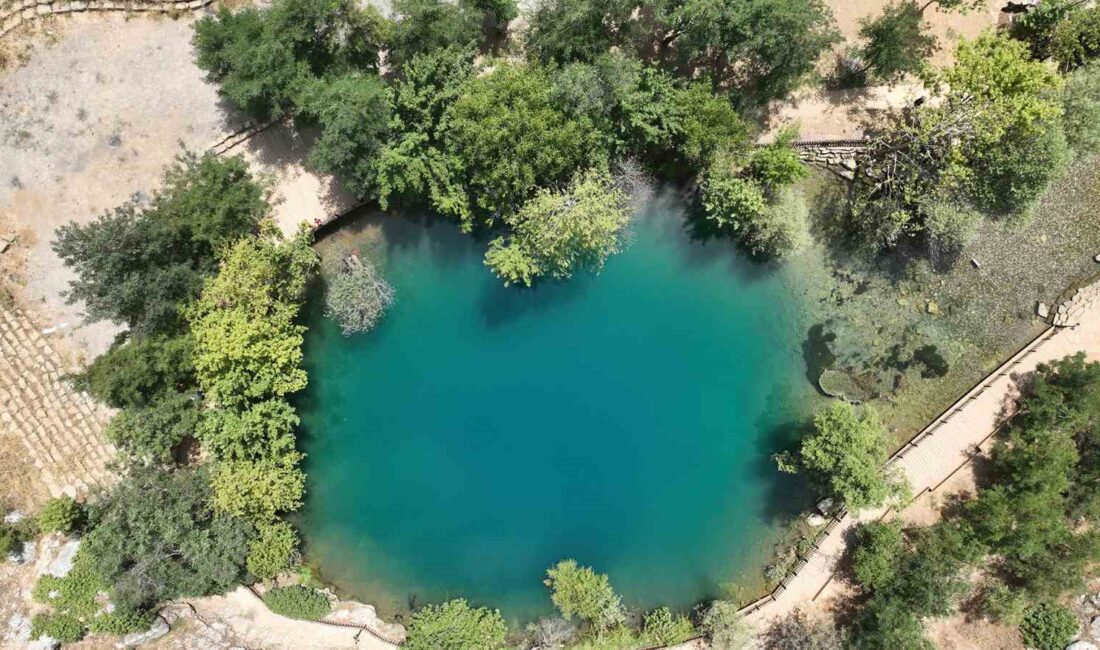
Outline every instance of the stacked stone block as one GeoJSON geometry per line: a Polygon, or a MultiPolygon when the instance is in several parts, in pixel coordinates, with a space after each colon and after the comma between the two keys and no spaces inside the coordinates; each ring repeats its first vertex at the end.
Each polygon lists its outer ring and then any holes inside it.
{"type": "Polygon", "coordinates": [[[127,12],[157,12],[166,13],[192,11],[211,5],[214,0],[20,0],[0,0],[0,38],[25,23],[47,16],[86,12],[108,11],[127,12]]]}
{"type": "Polygon", "coordinates": [[[59,354],[23,311],[12,307],[0,307],[0,427],[21,440],[26,448],[27,462],[32,462],[52,496],[85,494],[92,487],[109,483],[112,477],[106,466],[114,455],[114,450],[104,439],[103,430],[111,414],[87,395],[74,390],[64,379],[65,367],[59,354]]]}

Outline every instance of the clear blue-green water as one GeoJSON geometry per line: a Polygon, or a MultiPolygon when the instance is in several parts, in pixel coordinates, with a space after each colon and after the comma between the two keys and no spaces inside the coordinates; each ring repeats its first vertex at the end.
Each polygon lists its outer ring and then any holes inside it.
{"type": "Polygon", "coordinates": [[[310,386],[299,402],[309,484],[302,520],[309,556],[326,580],[388,612],[457,596],[499,608],[511,619],[527,619],[550,611],[550,602],[541,581],[546,567],[568,556],[608,574],[628,605],[688,607],[735,581],[751,585],[768,556],[778,527],[805,495],[776,471],[769,456],[790,443],[814,391],[805,378],[801,344],[807,329],[796,270],[750,263],[727,242],[693,242],[676,199],[656,198],[634,226],[634,242],[599,274],[527,290],[503,288],[482,264],[483,245],[445,223],[388,217],[361,221],[336,239],[361,242],[374,232],[376,245],[368,248],[397,292],[397,301],[378,329],[347,339],[312,307],[306,350],[310,386]]]}

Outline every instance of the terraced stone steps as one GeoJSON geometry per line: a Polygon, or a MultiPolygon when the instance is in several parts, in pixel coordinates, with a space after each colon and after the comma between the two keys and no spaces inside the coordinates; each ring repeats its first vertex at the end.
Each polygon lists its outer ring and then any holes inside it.
{"type": "Polygon", "coordinates": [[[62,379],[67,371],[62,357],[24,312],[16,308],[0,308],[0,426],[23,443],[26,453],[52,496],[85,494],[95,486],[110,483],[113,474],[106,468],[116,451],[103,438],[103,430],[111,415],[107,409],[96,404],[90,396],[74,390],[62,379]]]}

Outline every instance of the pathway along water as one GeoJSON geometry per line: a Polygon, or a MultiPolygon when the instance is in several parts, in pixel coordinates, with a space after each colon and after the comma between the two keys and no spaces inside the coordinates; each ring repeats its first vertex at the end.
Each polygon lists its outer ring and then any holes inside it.
{"type": "Polygon", "coordinates": [[[501,608],[508,618],[527,619],[550,611],[543,579],[547,566],[569,556],[607,573],[631,607],[686,606],[719,593],[724,582],[752,580],[769,554],[776,527],[806,495],[776,472],[769,456],[796,437],[814,389],[804,379],[800,345],[808,326],[792,271],[746,262],[727,242],[691,240],[678,202],[667,196],[656,200],[634,226],[634,242],[600,274],[530,290],[504,289],[482,264],[484,245],[441,222],[421,224],[394,217],[354,222],[347,229],[385,237],[371,252],[397,291],[397,302],[382,324],[369,335],[346,338],[313,307],[306,351],[311,385],[300,401],[310,494],[302,516],[308,554],[329,581],[387,613],[418,603],[460,596],[501,608]]]}

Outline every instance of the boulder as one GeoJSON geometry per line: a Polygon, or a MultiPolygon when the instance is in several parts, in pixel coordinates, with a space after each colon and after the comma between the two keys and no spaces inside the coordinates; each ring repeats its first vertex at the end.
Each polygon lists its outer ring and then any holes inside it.
{"type": "Polygon", "coordinates": [[[79,548],[80,544],[79,540],[67,542],[61,546],[55,559],[46,568],[45,573],[57,577],[64,577],[68,574],[72,567],[75,556],[79,548]]]}
{"type": "Polygon", "coordinates": [[[54,650],[61,647],[61,642],[50,637],[40,637],[38,640],[30,641],[23,647],[27,650],[54,650]]]}
{"type": "Polygon", "coordinates": [[[1099,650],[1095,644],[1085,641],[1076,641],[1066,646],[1065,650],[1099,650]]]}
{"type": "Polygon", "coordinates": [[[816,528],[821,526],[825,524],[826,519],[820,515],[816,513],[810,513],[805,519],[806,523],[810,526],[816,528]]]}
{"type": "Polygon", "coordinates": [[[9,619],[6,632],[3,638],[10,641],[25,642],[29,640],[31,628],[31,620],[26,616],[17,612],[9,619]]]}
{"type": "Polygon", "coordinates": [[[834,499],[830,497],[822,498],[815,506],[815,510],[822,515],[827,516],[831,514],[834,506],[834,499]]]}
{"type": "Polygon", "coordinates": [[[24,519],[26,515],[18,510],[12,510],[4,515],[3,521],[7,524],[14,524],[18,523],[24,519]]]}
{"type": "Polygon", "coordinates": [[[170,628],[168,624],[165,620],[158,616],[154,620],[150,629],[144,632],[133,633],[123,636],[115,645],[116,648],[134,648],[146,644],[167,634],[170,628]]]}
{"type": "Polygon", "coordinates": [[[1094,256],[1094,262],[1100,263],[1100,254],[1098,254],[1094,256]]]}
{"type": "Polygon", "coordinates": [[[940,311],[938,304],[932,300],[926,302],[926,312],[931,315],[939,315],[940,311]]]}
{"type": "Polygon", "coordinates": [[[1092,618],[1089,624],[1089,634],[1095,639],[1100,639],[1100,615],[1092,618]]]}
{"type": "Polygon", "coordinates": [[[1050,316],[1050,310],[1049,306],[1044,303],[1039,302],[1036,309],[1036,313],[1038,317],[1045,319],[1050,316]]]}

